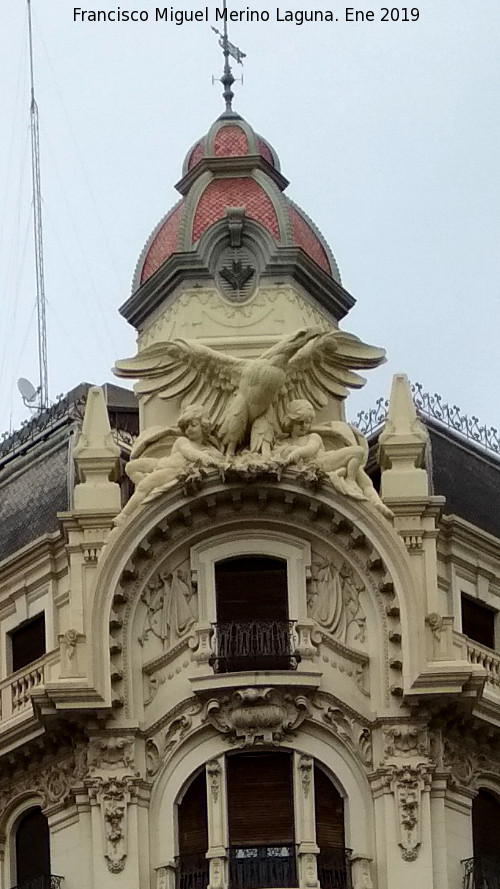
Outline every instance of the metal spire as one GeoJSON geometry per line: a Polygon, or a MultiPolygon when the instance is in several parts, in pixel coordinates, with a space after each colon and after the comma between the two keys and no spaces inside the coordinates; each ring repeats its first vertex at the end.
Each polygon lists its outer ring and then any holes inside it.
{"type": "Polygon", "coordinates": [[[223,6],[224,24],[222,33],[212,26],[212,30],[219,36],[219,44],[223,50],[224,60],[224,65],[223,74],[220,80],[224,87],[223,94],[226,107],[223,116],[233,116],[232,102],[234,95],[232,88],[235,81],[229,61],[230,56],[235,59],[237,63],[243,65],[243,59],[247,56],[239,48],[230,42],[228,38],[227,19],[227,5],[226,0],[223,0],[223,6]]]}
{"type": "Polygon", "coordinates": [[[38,331],[39,372],[39,407],[42,411],[49,406],[46,313],[46,303],[44,277],[41,188],[40,165],[39,127],[38,108],[35,97],[34,84],[34,64],[31,7],[31,0],[27,0],[28,14],[29,48],[31,88],[30,119],[32,167],[34,245],[36,277],[36,296],[38,331]]]}

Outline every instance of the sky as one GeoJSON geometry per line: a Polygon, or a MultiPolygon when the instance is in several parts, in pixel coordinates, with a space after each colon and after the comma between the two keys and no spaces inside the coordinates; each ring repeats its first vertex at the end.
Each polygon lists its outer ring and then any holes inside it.
{"type": "MultiPolygon", "coordinates": [[[[233,65],[245,83],[235,83],[235,109],[276,148],[289,186],[287,192],[318,225],[338,261],[344,286],[358,300],[341,327],[388,351],[386,365],[369,373],[368,386],[348,398],[349,419],[388,394],[392,374],[400,372],[490,426],[498,427],[500,231],[499,177],[500,5],[497,0],[423,0],[413,7],[388,7],[399,20],[381,21],[383,7],[364,0],[352,9],[374,12],[373,21],[346,21],[346,5],[308,5],[307,9],[332,9],[337,22],[285,22],[276,18],[307,7],[287,0],[280,7],[258,0],[249,7],[239,0],[229,0],[229,9],[241,11],[243,20],[229,24],[230,39],[246,53],[244,67],[233,65]],[[270,13],[268,22],[245,21],[247,9],[270,13]]],[[[148,22],[76,22],[70,0],[32,0],[37,104],[39,108],[50,397],[54,399],[82,381],[101,383],[111,380],[114,360],[135,354],[135,332],[117,312],[129,295],[134,268],[147,236],[178,198],[175,188],[186,152],[223,110],[220,82],[222,55],[210,26],[215,23],[216,2],[208,4],[208,21],[178,24],[156,20],[152,0],[125,0],[119,8],[147,11],[148,22]]],[[[19,376],[38,384],[37,336],[31,198],[27,8],[23,0],[2,0],[0,7],[0,121],[0,432],[17,428],[30,415],[16,388],[19,376]]],[[[82,0],[85,10],[118,10],[109,0],[82,0]]],[[[187,0],[173,10],[206,10],[200,1],[187,0]]]]}

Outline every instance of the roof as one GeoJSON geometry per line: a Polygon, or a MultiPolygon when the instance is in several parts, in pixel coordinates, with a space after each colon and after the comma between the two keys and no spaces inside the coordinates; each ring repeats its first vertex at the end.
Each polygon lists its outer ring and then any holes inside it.
{"type": "Polygon", "coordinates": [[[183,177],[177,186],[183,198],[165,215],[149,237],[138,261],[133,283],[134,292],[152,276],[173,254],[195,251],[201,238],[210,227],[225,217],[227,208],[243,208],[246,218],[259,224],[279,247],[299,247],[327,275],[340,284],[340,271],[325,239],[308,216],[283,193],[288,183],[281,174],[278,156],[273,147],[253,130],[251,126],[237,114],[219,118],[204,136],[189,150],[183,165],[183,177]]]}
{"type": "MultiPolygon", "coordinates": [[[[73,477],[71,440],[79,430],[82,422],[86,396],[91,384],[83,383],[42,413],[32,417],[21,429],[6,437],[0,446],[0,562],[41,536],[58,531],[57,513],[71,508],[73,477]]],[[[111,384],[105,384],[104,388],[111,425],[119,444],[127,446],[138,433],[138,409],[133,392],[111,384]]]]}

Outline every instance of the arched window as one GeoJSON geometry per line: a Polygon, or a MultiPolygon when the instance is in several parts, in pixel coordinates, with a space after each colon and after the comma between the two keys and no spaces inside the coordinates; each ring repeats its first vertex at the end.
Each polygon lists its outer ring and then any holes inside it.
{"type": "Polygon", "coordinates": [[[189,785],[178,808],[178,841],[179,855],[178,859],[179,889],[206,889],[208,882],[208,864],[205,856],[208,846],[206,778],[204,769],[189,785]]]}
{"type": "Polygon", "coordinates": [[[500,885],[500,803],[494,795],[486,790],[481,789],[473,801],[472,806],[473,849],[474,855],[473,862],[466,862],[466,885],[483,888],[484,887],[500,885]]]}
{"type": "Polygon", "coordinates": [[[50,886],[50,847],[48,823],[40,808],[36,807],[28,811],[21,819],[18,824],[15,836],[15,850],[17,886],[21,889],[25,886],[35,885],[41,889],[50,886]]]}
{"type": "Polygon", "coordinates": [[[288,610],[287,565],[284,559],[254,555],[227,559],[217,563],[215,567],[216,599],[216,654],[214,665],[216,672],[228,672],[269,669],[289,669],[292,665],[292,633],[288,610]]]}
{"type": "Polygon", "coordinates": [[[261,887],[292,887],[297,885],[294,837],[294,816],[291,754],[283,753],[261,753],[237,754],[227,758],[227,789],[229,844],[229,884],[232,889],[257,889],[261,887]]]}
{"type": "Polygon", "coordinates": [[[334,889],[348,885],[347,878],[347,864],[344,835],[344,806],[342,797],[326,774],[316,763],[314,769],[316,833],[316,841],[319,848],[318,865],[318,877],[322,889],[334,889]]]}

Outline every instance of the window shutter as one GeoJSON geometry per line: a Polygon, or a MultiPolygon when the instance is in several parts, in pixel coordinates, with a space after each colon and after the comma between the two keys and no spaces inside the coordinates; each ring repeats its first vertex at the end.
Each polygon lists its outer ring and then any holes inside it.
{"type": "Polygon", "coordinates": [[[197,853],[206,853],[208,846],[207,813],[206,780],[205,773],[203,770],[192,782],[186,792],[178,810],[178,817],[179,855],[191,855],[197,853]]]}
{"type": "Polygon", "coordinates": [[[238,754],[227,759],[228,792],[229,841],[231,846],[271,845],[290,844],[294,842],[294,825],[291,756],[287,754],[238,754]]]}
{"type": "Polygon", "coordinates": [[[321,852],[324,849],[336,847],[344,848],[344,821],[343,802],[342,798],[326,774],[315,765],[314,770],[316,825],[316,840],[321,852]]]}

